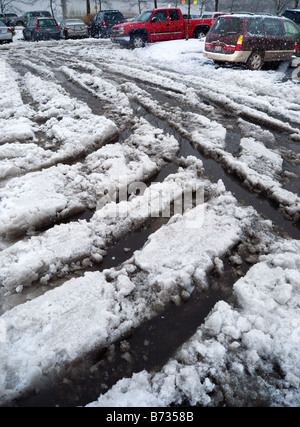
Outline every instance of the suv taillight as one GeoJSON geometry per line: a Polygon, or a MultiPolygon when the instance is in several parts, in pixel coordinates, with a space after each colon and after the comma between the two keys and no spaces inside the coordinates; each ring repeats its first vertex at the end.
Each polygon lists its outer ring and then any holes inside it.
{"type": "Polygon", "coordinates": [[[103,20],[103,26],[106,27],[106,22],[107,21],[103,20]]]}
{"type": "Polygon", "coordinates": [[[236,46],[236,51],[240,51],[242,50],[243,36],[242,34],[238,39],[236,46]]]}
{"type": "Polygon", "coordinates": [[[298,43],[296,40],[294,47],[294,53],[296,53],[298,45],[298,43]]]}
{"type": "Polygon", "coordinates": [[[35,30],[38,31],[38,20],[36,20],[35,30]]]}

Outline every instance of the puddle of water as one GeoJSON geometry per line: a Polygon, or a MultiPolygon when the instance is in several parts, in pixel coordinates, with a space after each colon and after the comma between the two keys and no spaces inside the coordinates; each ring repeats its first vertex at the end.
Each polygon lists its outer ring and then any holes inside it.
{"type": "Polygon", "coordinates": [[[240,150],[240,144],[242,136],[240,131],[227,129],[226,132],[225,143],[228,150],[233,156],[237,156],[239,154],[240,150]]]}

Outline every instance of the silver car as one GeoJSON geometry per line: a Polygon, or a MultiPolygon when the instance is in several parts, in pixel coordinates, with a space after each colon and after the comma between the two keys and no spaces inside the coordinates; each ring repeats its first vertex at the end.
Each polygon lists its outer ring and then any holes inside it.
{"type": "Polygon", "coordinates": [[[11,28],[7,27],[1,20],[0,22],[0,43],[6,42],[7,43],[8,43],[13,41],[13,34],[11,28]]]}
{"type": "Polygon", "coordinates": [[[64,19],[60,24],[62,37],[66,39],[73,38],[83,38],[88,37],[88,27],[82,20],[78,19],[64,19]]]}

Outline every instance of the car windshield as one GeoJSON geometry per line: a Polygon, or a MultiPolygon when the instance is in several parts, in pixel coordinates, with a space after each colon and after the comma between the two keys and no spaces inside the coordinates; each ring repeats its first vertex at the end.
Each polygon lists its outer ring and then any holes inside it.
{"type": "Polygon", "coordinates": [[[219,18],[213,25],[210,31],[214,34],[236,34],[241,33],[243,20],[239,18],[219,18]]]}
{"type": "Polygon", "coordinates": [[[52,27],[57,26],[57,24],[55,20],[53,19],[40,19],[39,22],[39,26],[42,27],[52,27]]]}
{"type": "Polygon", "coordinates": [[[123,19],[123,16],[119,13],[105,13],[104,19],[111,20],[118,20],[123,19]]]}
{"type": "Polygon", "coordinates": [[[70,20],[66,20],[66,23],[69,24],[83,24],[83,21],[82,21],[78,19],[74,19],[70,20]]]}
{"type": "Polygon", "coordinates": [[[149,20],[153,12],[153,10],[149,11],[144,12],[133,19],[133,21],[145,22],[149,20]]]}

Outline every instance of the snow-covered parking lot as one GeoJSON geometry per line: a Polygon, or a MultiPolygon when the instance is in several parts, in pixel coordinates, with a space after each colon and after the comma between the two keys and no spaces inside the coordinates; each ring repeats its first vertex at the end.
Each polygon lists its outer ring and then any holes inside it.
{"type": "Polygon", "coordinates": [[[217,67],[202,55],[203,41],[194,39],[156,43],[134,51],[122,48],[107,39],[23,42],[18,32],[12,44],[0,46],[0,165],[0,405],[5,406],[181,406],[300,406],[300,85],[289,63],[255,72],[238,67],[217,67]]]}

